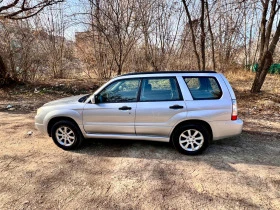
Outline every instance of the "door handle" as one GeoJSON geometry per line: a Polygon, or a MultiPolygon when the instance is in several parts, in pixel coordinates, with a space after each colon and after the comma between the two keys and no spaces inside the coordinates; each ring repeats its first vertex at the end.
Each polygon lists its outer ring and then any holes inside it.
{"type": "Polygon", "coordinates": [[[131,110],[132,108],[131,107],[123,106],[124,107],[120,107],[119,110],[131,110]]]}
{"type": "Polygon", "coordinates": [[[185,107],[178,105],[174,105],[169,107],[171,109],[183,109],[185,107]]]}

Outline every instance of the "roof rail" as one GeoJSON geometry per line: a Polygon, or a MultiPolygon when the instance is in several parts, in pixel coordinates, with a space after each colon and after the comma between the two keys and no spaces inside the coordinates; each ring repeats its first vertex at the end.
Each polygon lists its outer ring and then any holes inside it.
{"type": "Polygon", "coordinates": [[[121,75],[120,76],[136,75],[147,74],[163,74],[178,73],[216,73],[216,71],[156,71],[154,72],[137,72],[129,73],[121,75]]]}

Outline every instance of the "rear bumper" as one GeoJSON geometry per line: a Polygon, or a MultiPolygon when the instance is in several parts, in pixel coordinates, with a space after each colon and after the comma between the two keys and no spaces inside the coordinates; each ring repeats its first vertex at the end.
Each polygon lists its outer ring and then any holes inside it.
{"type": "Polygon", "coordinates": [[[217,140],[229,137],[236,136],[240,134],[241,134],[243,126],[243,121],[240,119],[232,121],[215,121],[210,123],[211,129],[212,127],[213,136],[213,140],[217,140]]]}

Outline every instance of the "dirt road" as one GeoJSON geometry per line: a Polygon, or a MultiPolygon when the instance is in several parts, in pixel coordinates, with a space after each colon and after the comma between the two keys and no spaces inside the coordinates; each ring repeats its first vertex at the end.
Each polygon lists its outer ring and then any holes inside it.
{"type": "Polygon", "coordinates": [[[240,137],[217,141],[201,156],[190,157],[179,154],[169,144],[150,142],[139,142],[108,140],[88,141],[81,150],[73,152],[66,152],[55,146],[49,137],[44,136],[34,129],[33,120],[35,113],[0,112],[0,145],[1,149],[0,158],[0,209],[144,209],[196,209],[200,208],[223,209],[235,208],[240,209],[280,209],[280,148],[279,133],[273,133],[262,135],[253,131],[245,131],[240,137]],[[33,130],[32,136],[26,133],[33,130]]]}

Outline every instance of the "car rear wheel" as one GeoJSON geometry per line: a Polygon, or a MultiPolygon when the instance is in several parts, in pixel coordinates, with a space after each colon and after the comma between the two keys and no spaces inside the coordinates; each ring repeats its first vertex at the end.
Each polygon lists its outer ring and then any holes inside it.
{"type": "Polygon", "coordinates": [[[65,150],[71,150],[76,149],[81,145],[83,138],[79,128],[73,123],[69,121],[60,121],[56,123],[55,123],[52,128],[51,131],[51,135],[54,142],[57,146],[65,150]]]}
{"type": "Polygon", "coordinates": [[[200,125],[193,124],[191,125],[185,125],[180,127],[176,130],[175,131],[173,135],[172,140],[174,147],[180,152],[184,154],[190,155],[194,155],[199,154],[205,150],[208,146],[209,145],[210,137],[208,130],[204,127],[200,125]]]}

